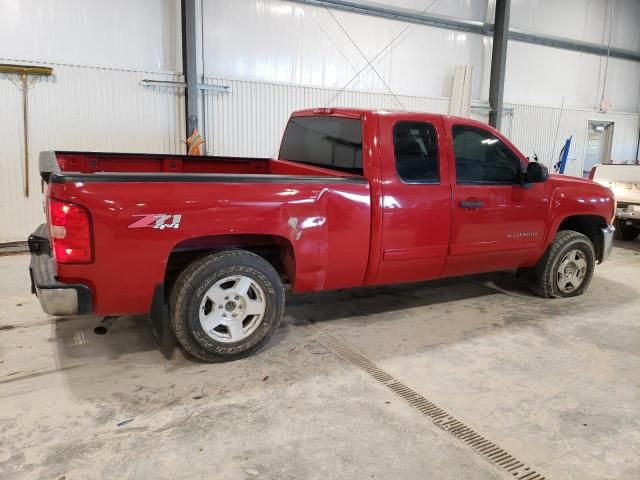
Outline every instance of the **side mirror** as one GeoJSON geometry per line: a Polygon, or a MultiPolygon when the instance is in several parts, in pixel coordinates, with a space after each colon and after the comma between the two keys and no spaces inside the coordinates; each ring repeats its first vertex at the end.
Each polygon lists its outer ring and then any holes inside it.
{"type": "Polygon", "coordinates": [[[526,170],[524,182],[529,184],[543,182],[547,180],[549,176],[548,169],[544,166],[536,162],[529,162],[526,170]]]}

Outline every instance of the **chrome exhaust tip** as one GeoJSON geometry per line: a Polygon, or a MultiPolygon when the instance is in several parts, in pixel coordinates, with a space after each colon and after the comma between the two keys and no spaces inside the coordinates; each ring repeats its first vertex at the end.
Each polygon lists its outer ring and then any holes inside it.
{"type": "Polygon", "coordinates": [[[105,317],[100,323],[99,325],[94,328],[94,333],[97,335],[106,335],[110,329],[112,325],[113,321],[116,317],[105,317]]]}

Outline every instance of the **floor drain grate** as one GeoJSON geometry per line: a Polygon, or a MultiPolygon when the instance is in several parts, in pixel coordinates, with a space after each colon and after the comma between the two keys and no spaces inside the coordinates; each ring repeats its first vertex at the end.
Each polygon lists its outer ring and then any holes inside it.
{"type": "Polygon", "coordinates": [[[480,455],[515,478],[521,480],[544,480],[545,477],[491,441],[479,434],[459,420],[383,370],[363,355],[329,334],[323,331],[319,337],[320,342],[335,353],[366,372],[379,382],[391,390],[428,418],[436,425],[469,446],[480,455]]]}

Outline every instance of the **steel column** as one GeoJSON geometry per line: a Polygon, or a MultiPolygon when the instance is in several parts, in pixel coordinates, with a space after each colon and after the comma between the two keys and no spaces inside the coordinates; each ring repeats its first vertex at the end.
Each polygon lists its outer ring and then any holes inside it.
{"type": "Polygon", "coordinates": [[[496,0],[491,65],[489,96],[489,124],[499,130],[501,125],[503,110],[503,98],[505,78],[506,59],[508,40],[510,8],[510,0],[496,0]]]}
{"type": "Polygon", "coordinates": [[[198,104],[197,66],[196,43],[196,7],[195,0],[181,0],[182,49],[183,69],[186,84],[185,95],[185,103],[186,137],[190,136],[194,128],[199,128],[198,104]]]}

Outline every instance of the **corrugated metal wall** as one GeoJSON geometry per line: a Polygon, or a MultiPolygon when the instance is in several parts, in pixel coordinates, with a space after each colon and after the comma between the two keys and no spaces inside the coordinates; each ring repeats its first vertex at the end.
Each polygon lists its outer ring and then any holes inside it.
{"type": "MultiPolygon", "coordinates": [[[[333,98],[338,90],[269,83],[208,78],[206,83],[231,86],[232,94],[207,92],[205,97],[207,153],[216,155],[271,156],[277,151],[282,132],[291,110],[329,105],[328,101],[333,98]]],[[[588,120],[603,120],[615,122],[612,161],[619,163],[631,162],[635,159],[640,119],[638,114],[617,112],[601,113],[593,110],[551,107],[522,104],[505,104],[509,112],[503,117],[503,131],[525,155],[532,156],[535,150],[541,162],[551,167],[557,162],[561,147],[569,136],[573,137],[565,174],[581,176],[587,138],[588,120]]],[[[372,93],[345,91],[329,104],[333,106],[387,108],[444,113],[448,112],[449,98],[440,98],[397,96],[402,108],[392,95],[372,93]]],[[[487,113],[473,109],[472,117],[487,122],[487,113]]]]}
{"type": "Polygon", "coordinates": [[[569,136],[573,136],[566,167],[565,174],[578,176],[582,175],[589,120],[604,120],[614,122],[612,157],[614,163],[630,162],[635,159],[640,121],[640,116],[635,114],[611,112],[606,114],[591,110],[568,108],[564,109],[521,104],[513,104],[513,113],[511,124],[507,126],[506,132],[522,152],[532,156],[534,149],[540,160],[550,166],[557,162],[561,147],[569,136]],[[554,146],[557,131],[557,140],[554,146]]]}
{"type": "MultiPolygon", "coordinates": [[[[507,112],[503,116],[502,131],[526,156],[533,157],[534,151],[538,156],[539,160],[551,169],[558,160],[561,148],[568,137],[573,136],[565,171],[566,175],[583,176],[583,167],[586,150],[588,127],[589,120],[614,122],[612,157],[613,163],[632,163],[636,159],[638,136],[640,128],[640,114],[619,112],[602,113],[594,110],[570,108],[563,108],[513,103],[504,105],[507,112]]],[[[473,109],[472,118],[485,122],[489,119],[487,112],[473,109]]],[[[472,102],[477,106],[481,102],[472,102]]]]}
{"type": "MultiPolygon", "coordinates": [[[[179,89],[140,86],[141,79],[180,80],[179,76],[174,74],[53,64],[47,64],[55,69],[53,77],[39,77],[28,93],[29,103],[28,113],[30,144],[30,198],[25,198],[23,192],[23,157],[21,92],[12,81],[18,76],[0,75],[0,219],[0,243],[24,239],[43,220],[38,165],[38,152],[44,149],[177,153],[183,151],[179,140],[184,137],[183,92],[179,89]]],[[[0,63],[13,63],[28,64],[28,62],[0,59],[0,63]]]]}
{"type": "Polygon", "coordinates": [[[205,83],[231,86],[232,92],[228,94],[205,91],[205,123],[207,152],[214,155],[273,156],[279,147],[280,138],[291,112],[300,109],[326,106],[364,108],[387,108],[448,113],[449,98],[438,98],[388,95],[376,93],[345,91],[331,101],[339,90],[322,88],[259,82],[208,78],[205,83]]]}

